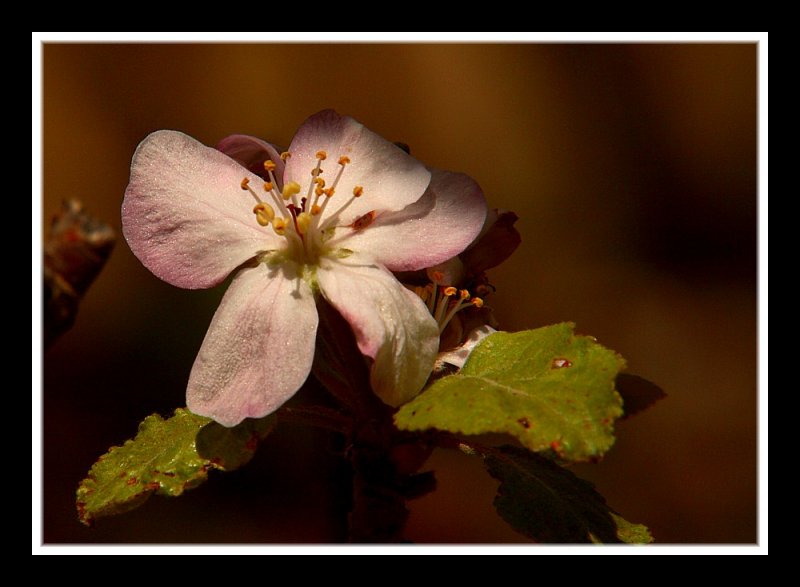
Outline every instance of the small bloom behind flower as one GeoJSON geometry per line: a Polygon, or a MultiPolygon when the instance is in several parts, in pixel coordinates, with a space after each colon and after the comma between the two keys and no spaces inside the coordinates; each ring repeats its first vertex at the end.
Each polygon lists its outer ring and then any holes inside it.
{"type": "Polygon", "coordinates": [[[463,252],[441,263],[427,267],[425,271],[400,273],[400,279],[424,301],[439,327],[440,333],[439,353],[433,371],[434,378],[438,378],[456,369],[461,369],[472,351],[485,337],[496,332],[498,325],[489,306],[485,306],[485,297],[494,291],[485,272],[506,260],[516,249],[522,240],[514,225],[518,217],[511,211],[494,209],[488,212],[482,229],[475,239],[463,252]]]}
{"type": "Polygon", "coordinates": [[[236,134],[219,145],[240,162],[177,131],[159,131],[146,138],[136,150],[122,210],[123,232],[135,255],[157,276],[174,285],[191,289],[212,287],[237,271],[214,317],[194,365],[187,389],[187,404],[192,411],[231,427],[247,417],[262,417],[275,410],[301,387],[311,368],[318,320],[314,299],[320,294],[351,324],[360,351],[372,360],[371,385],[381,399],[394,407],[408,401],[420,391],[431,370],[438,347],[438,326],[422,300],[399,284],[390,271],[418,270],[458,255],[480,232],[487,210],[478,186],[465,192],[460,174],[432,174],[419,162],[352,119],[328,110],[311,117],[301,126],[285,154],[257,139],[236,134]],[[261,157],[262,173],[253,173],[261,157]]]}

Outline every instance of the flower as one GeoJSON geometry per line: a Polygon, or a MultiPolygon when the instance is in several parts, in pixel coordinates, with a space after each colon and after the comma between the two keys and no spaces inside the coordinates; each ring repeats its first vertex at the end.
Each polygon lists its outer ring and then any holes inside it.
{"type": "Polygon", "coordinates": [[[402,273],[399,278],[424,301],[438,325],[440,333],[439,353],[434,365],[432,378],[438,378],[463,367],[472,351],[483,339],[497,331],[498,325],[491,308],[485,305],[485,297],[494,291],[485,272],[502,263],[513,253],[521,242],[521,238],[514,225],[518,217],[511,211],[494,209],[487,213],[483,228],[472,243],[456,256],[422,271],[402,273]]]}
{"type": "Polygon", "coordinates": [[[315,300],[322,295],[351,325],[360,351],[372,361],[370,379],[374,392],[387,404],[398,407],[418,394],[430,374],[438,348],[438,327],[423,301],[398,282],[390,271],[411,271],[440,263],[464,250],[481,230],[487,210],[478,184],[463,174],[427,170],[422,164],[352,119],[327,110],[310,117],[296,133],[287,152],[280,154],[268,143],[237,134],[219,146],[244,164],[177,131],[158,131],[145,138],[135,152],[122,210],[123,233],[136,257],[158,277],[174,285],[191,289],[212,287],[236,273],[215,314],[192,369],[187,388],[188,409],[230,427],[247,417],[260,418],[276,410],[302,386],[311,369],[318,321],[315,300]],[[263,178],[251,171],[260,153],[263,178]]]}

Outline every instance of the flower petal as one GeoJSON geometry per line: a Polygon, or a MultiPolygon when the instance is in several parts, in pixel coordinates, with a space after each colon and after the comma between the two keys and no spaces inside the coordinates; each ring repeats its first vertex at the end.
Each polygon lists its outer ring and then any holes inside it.
{"type": "Polygon", "coordinates": [[[447,363],[461,369],[463,367],[474,348],[488,336],[498,331],[488,325],[483,325],[472,330],[461,346],[451,350],[439,353],[436,360],[437,366],[442,363],[447,363]]]}
{"type": "Polygon", "coordinates": [[[259,190],[262,180],[219,151],[207,147],[185,134],[174,131],[157,131],[144,139],[135,152],[131,168],[131,176],[122,207],[122,221],[123,233],[131,249],[143,264],[158,277],[176,286],[193,289],[210,287],[219,283],[234,269],[260,251],[286,247],[286,241],[265,228],[259,227],[252,212],[254,199],[239,187],[244,176],[250,178],[253,188],[259,190]]]}
{"type": "Polygon", "coordinates": [[[419,199],[430,182],[430,172],[420,163],[395,145],[379,136],[351,118],[341,116],[332,110],[326,110],[312,116],[303,123],[295,135],[289,148],[291,155],[286,165],[284,177],[285,182],[295,181],[302,186],[304,195],[312,178],[311,173],[317,163],[316,153],[324,150],[328,158],[322,162],[323,177],[328,187],[332,185],[340,168],[338,161],[340,156],[347,156],[350,160],[343,172],[332,200],[327,204],[324,216],[331,224],[348,225],[368,212],[400,210],[419,199]],[[356,186],[363,187],[363,196],[353,200],[338,216],[337,211],[350,201],[356,186]]]}
{"type": "Polygon", "coordinates": [[[429,377],[438,349],[438,331],[437,324],[420,298],[406,289],[383,267],[353,255],[345,259],[322,258],[317,274],[318,282],[323,295],[352,326],[360,352],[374,360],[370,376],[373,391],[388,405],[395,407],[407,402],[418,394],[429,377]]]}
{"type": "Polygon", "coordinates": [[[293,263],[286,263],[271,268],[264,264],[244,269],[237,274],[225,295],[212,321],[192,369],[187,388],[187,405],[192,412],[212,418],[224,426],[234,426],[245,418],[259,418],[272,413],[293,395],[302,385],[309,374],[313,358],[318,317],[312,292],[306,282],[301,279],[298,266],[293,263]]]}
{"type": "Polygon", "coordinates": [[[216,149],[234,159],[253,173],[267,179],[264,164],[265,160],[271,160],[277,165],[273,173],[281,189],[284,169],[284,164],[277,149],[272,145],[261,139],[249,135],[235,134],[224,138],[216,145],[216,149]]]}
{"type": "Polygon", "coordinates": [[[485,200],[481,189],[475,181],[465,174],[434,170],[430,184],[424,196],[417,202],[400,211],[377,215],[374,221],[368,227],[358,230],[351,228],[339,228],[330,245],[343,247],[356,251],[367,252],[377,261],[393,271],[403,271],[414,270],[439,264],[461,253],[479,233],[483,225],[487,211],[485,200]]]}

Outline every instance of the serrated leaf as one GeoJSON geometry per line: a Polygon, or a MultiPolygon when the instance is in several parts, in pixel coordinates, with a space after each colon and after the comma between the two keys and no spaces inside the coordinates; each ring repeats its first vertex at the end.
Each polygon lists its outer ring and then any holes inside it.
{"type": "Polygon", "coordinates": [[[215,468],[227,471],[232,471],[248,463],[253,457],[259,441],[269,434],[275,425],[277,420],[273,415],[258,419],[247,419],[235,427],[227,428],[215,422],[211,422],[202,427],[196,435],[196,451],[199,456],[213,464],[215,468]]]}
{"type": "Polygon", "coordinates": [[[564,460],[583,461],[602,456],[613,444],[613,423],[622,413],[622,400],[613,387],[615,378],[624,365],[624,360],[614,352],[598,344],[592,337],[574,335],[574,324],[565,323],[537,329],[514,333],[498,332],[489,336],[473,351],[464,367],[459,373],[437,380],[426,390],[398,411],[394,419],[399,428],[414,431],[432,428],[464,434],[507,433],[515,437],[527,448],[535,452],[552,451],[564,460]]]}
{"type": "Polygon", "coordinates": [[[185,409],[177,409],[173,417],[166,419],[156,414],[147,417],[140,423],[137,435],[122,446],[113,447],[93,465],[87,478],[82,481],[78,489],[76,502],[80,520],[88,525],[96,518],[123,513],[141,505],[152,494],[177,496],[205,481],[210,469],[233,470],[251,459],[258,440],[264,437],[273,426],[274,418],[270,417],[258,420],[247,420],[233,428],[225,428],[206,418],[193,414],[185,409]]]}
{"type": "Polygon", "coordinates": [[[645,526],[628,522],[608,507],[604,499],[591,484],[550,460],[515,447],[505,446],[484,454],[485,464],[490,474],[501,482],[494,503],[499,515],[517,531],[540,543],[652,543],[652,537],[645,526]]]}

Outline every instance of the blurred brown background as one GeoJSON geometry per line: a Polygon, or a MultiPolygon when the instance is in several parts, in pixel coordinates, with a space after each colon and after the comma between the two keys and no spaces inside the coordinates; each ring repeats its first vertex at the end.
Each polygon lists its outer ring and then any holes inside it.
{"type": "MultiPolygon", "coordinates": [[[[627,519],[648,524],[659,542],[755,542],[756,536],[756,45],[648,45],[348,45],[160,45],[46,44],[43,51],[44,223],[66,197],[81,197],[89,210],[119,228],[119,209],[134,148],[147,133],[160,128],[180,129],[210,145],[233,132],[251,133],[285,146],[306,116],[329,106],[354,117],[387,138],[407,142],[416,156],[429,165],[468,173],[480,182],[491,206],[516,210],[524,243],[511,260],[491,274],[499,292],[492,302],[505,329],[516,330],[567,320],[627,357],[630,371],[659,383],[670,396],[652,409],[618,426],[618,443],[603,463],[579,468],[627,519]]],[[[73,501],[76,486],[100,453],[134,434],[139,421],[154,410],[166,414],[182,403],[188,372],[222,291],[188,292],[167,286],[144,269],[121,239],[106,268],[84,300],[75,326],[44,357],[44,538],[45,542],[321,542],[341,540],[348,492],[334,446],[324,434],[286,427],[274,435],[245,470],[221,476],[179,499],[152,498],[142,509],[86,528],[77,523],[73,501]]],[[[492,513],[493,482],[470,457],[436,453],[429,464],[438,471],[439,491],[413,503],[407,536],[416,542],[524,542],[492,513]]]]}

